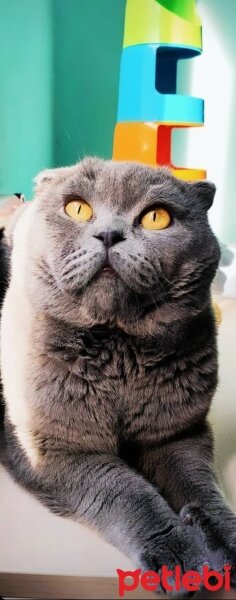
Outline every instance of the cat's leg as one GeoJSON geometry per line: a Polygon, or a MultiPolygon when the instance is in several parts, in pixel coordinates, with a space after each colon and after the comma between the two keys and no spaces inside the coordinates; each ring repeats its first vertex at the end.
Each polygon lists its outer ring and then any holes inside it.
{"type": "Polygon", "coordinates": [[[186,527],[161,496],[156,488],[116,456],[91,453],[86,455],[56,451],[44,457],[35,474],[28,472],[23,464],[17,466],[20,478],[50,509],[60,515],[67,516],[97,529],[103,537],[130,557],[134,564],[143,570],[153,570],[157,572],[163,564],[172,569],[179,564],[184,571],[192,569],[200,571],[205,561],[209,559],[204,537],[197,527],[186,527]]]}
{"type": "MultiPolygon", "coordinates": [[[[151,482],[155,483],[174,510],[180,512],[181,519],[187,524],[192,522],[199,525],[206,535],[209,547],[215,552],[214,560],[216,568],[226,562],[231,563],[236,572],[236,517],[228,504],[219,488],[214,469],[213,450],[213,439],[210,427],[205,423],[202,427],[191,434],[182,436],[175,441],[168,442],[157,448],[144,452],[140,459],[138,468],[151,482]]],[[[234,579],[236,582],[236,574],[234,573],[234,579]]]]}

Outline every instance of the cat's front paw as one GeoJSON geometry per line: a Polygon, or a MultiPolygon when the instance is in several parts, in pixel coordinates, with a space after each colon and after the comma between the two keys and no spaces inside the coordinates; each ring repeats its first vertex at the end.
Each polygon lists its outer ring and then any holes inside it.
{"type": "MultiPolygon", "coordinates": [[[[162,575],[163,571],[163,566],[168,568],[168,571],[172,571],[165,580],[161,580],[161,588],[169,598],[188,598],[194,594],[183,586],[182,580],[182,576],[189,571],[195,571],[202,576],[203,572],[203,567],[207,565],[211,568],[209,560],[209,550],[206,543],[204,534],[198,526],[186,527],[181,525],[174,528],[166,535],[161,535],[151,536],[150,541],[147,541],[143,548],[140,559],[140,565],[143,571],[153,571],[162,575]],[[176,589],[176,567],[180,567],[181,573],[181,587],[176,589]]],[[[203,586],[199,582],[200,590],[203,586]]]]}
{"type": "Polygon", "coordinates": [[[190,526],[191,525],[199,527],[204,534],[206,539],[207,545],[209,549],[209,559],[213,569],[220,572],[224,573],[224,566],[229,565],[231,566],[230,578],[232,587],[236,587],[236,516],[227,507],[224,513],[223,509],[218,513],[208,510],[193,503],[183,507],[180,513],[180,517],[183,524],[190,526]]]}

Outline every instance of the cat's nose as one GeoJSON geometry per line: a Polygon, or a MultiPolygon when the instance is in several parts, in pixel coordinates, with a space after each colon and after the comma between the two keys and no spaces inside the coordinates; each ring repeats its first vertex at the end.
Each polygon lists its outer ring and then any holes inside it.
{"type": "Polygon", "coordinates": [[[104,231],[103,231],[96,235],[94,235],[94,237],[102,241],[105,247],[109,248],[119,242],[125,239],[123,234],[121,231],[117,230],[108,229],[104,231]]]}

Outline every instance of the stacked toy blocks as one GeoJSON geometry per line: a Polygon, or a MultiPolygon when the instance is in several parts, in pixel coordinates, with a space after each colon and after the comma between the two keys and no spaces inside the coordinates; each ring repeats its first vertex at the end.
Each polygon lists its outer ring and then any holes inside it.
{"type": "Polygon", "coordinates": [[[113,158],[117,160],[132,160],[155,166],[167,165],[177,177],[187,180],[203,179],[206,174],[204,170],[179,168],[172,163],[171,154],[171,138],[173,128],[202,126],[204,122],[204,103],[201,99],[177,94],[177,65],[179,60],[195,57],[202,52],[202,36],[200,19],[196,11],[195,0],[127,0],[126,9],[124,40],[121,64],[118,115],[114,138],[113,158]]]}

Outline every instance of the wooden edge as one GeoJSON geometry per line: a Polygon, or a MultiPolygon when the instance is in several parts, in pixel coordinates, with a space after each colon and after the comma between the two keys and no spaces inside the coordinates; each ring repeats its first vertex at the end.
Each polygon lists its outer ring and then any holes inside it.
{"type": "MultiPolygon", "coordinates": [[[[120,599],[118,591],[118,582],[117,578],[107,577],[89,577],[35,574],[0,573],[0,600],[8,598],[18,600],[24,599],[33,600],[107,600],[120,599]]],[[[236,600],[236,589],[231,589],[230,593],[223,590],[217,592],[207,592],[205,589],[200,592],[196,593],[196,600],[211,600],[214,596],[214,600],[236,600]]],[[[126,592],[122,598],[126,599],[147,600],[164,600],[165,596],[145,591],[140,587],[133,591],[126,592]]]]}
{"type": "MultiPolygon", "coordinates": [[[[71,600],[84,600],[88,599],[95,600],[111,600],[120,598],[118,591],[118,579],[110,577],[88,577],[72,576],[10,573],[0,573],[0,595],[4,597],[16,598],[17,599],[23,598],[42,600],[58,600],[62,599],[71,600]]],[[[146,592],[140,587],[136,590],[125,593],[123,598],[151,600],[155,598],[163,598],[163,596],[154,594],[150,592],[146,592]]]]}

